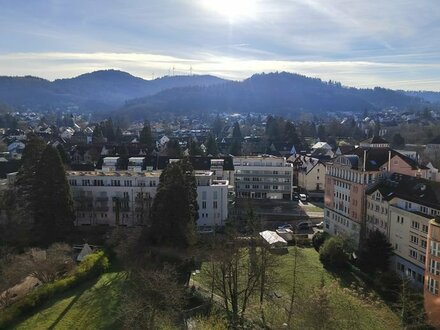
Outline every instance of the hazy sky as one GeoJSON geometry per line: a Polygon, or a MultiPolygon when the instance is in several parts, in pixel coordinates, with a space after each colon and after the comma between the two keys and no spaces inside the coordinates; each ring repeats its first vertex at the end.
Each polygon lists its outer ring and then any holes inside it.
{"type": "Polygon", "coordinates": [[[0,75],[34,75],[50,79],[75,76],[82,73],[105,68],[120,69],[148,79],[168,74],[173,66],[176,74],[189,74],[191,66],[194,74],[208,73],[232,79],[242,79],[259,72],[286,71],[340,81],[346,85],[366,87],[377,86],[406,89],[440,90],[440,0],[196,0],[0,0],[0,75]]]}

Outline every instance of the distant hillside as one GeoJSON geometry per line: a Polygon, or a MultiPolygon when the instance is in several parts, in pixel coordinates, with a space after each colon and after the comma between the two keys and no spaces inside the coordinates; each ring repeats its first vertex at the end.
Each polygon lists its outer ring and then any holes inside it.
{"type": "Polygon", "coordinates": [[[207,86],[224,82],[224,80],[213,76],[205,75],[163,77],[153,80],[145,80],[131,75],[125,72],[114,70],[103,70],[84,74],[74,78],[56,80],[52,82],[44,79],[29,76],[23,77],[0,77],[0,102],[18,107],[28,107],[36,110],[71,105],[77,105],[86,110],[96,110],[114,108],[121,106],[125,100],[152,95],[166,89],[187,86],[207,86]]]}
{"type": "Polygon", "coordinates": [[[440,103],[440,92],[426,91],[405,91],[404,93],[407,95],[421,98],[428,102],[433,103],[440,103]]]}
{"type": "Polygon", "coordinates": [[[117,110],[133,117],[141,117],[159,112],[190,113],[217,111],[250,112],[268,112],[276,114],[291,114],[301,111],[312,112],[316,113],[330,111],[352,111],[377,110],[392,106],[403,109],[422,102],[419,98],[406,95],[400,92],[382,88],[367,89],[347,88],[338,83],[328,83],[318,79],[290,73],[284,72],[280,73],[257,74],[241,82],[226,82],[222,84],[202,87],[188,87],[169,89],[151,96],[126,102],[126,107],[117,110]]]}

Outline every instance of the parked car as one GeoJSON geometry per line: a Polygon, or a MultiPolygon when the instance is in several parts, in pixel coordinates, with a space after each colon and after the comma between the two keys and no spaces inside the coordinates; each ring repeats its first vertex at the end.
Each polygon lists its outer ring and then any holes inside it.
{"type": "Polygon", "coordinates": [[[288,229],[293,230],[293,226],[289,224],[285,224],[280,226],[279,225],[278,229],[288,229]]]}
{"type": "Polygon", "coordinates": [[[305,194],[299,194],[299,199],[303,202],[307,202],[307,195],[305,194]]]}
{"type": "Polygon", "coordinates": [[[297,229],[301,230],[305,230],[311,228],[313,225],[311,221],[303,221],[297,224],[297,229]]]}

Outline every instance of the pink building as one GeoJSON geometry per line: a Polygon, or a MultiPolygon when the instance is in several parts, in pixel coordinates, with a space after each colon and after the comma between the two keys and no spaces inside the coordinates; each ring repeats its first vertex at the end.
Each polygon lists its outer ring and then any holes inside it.
{"type": "Polygon", "coordinates": [[[360,146],[337,157],[331,162],[327,164],[326,172],[325,195],[324,229],[331,235],[341,234],[350,237],[357,245],[365,230],[365,190],[370,187],[392,172],[426,178],[428,169],[420,166],[416,161],[390,148],[387,141],[378,136],[361,142],[360,146]]]}

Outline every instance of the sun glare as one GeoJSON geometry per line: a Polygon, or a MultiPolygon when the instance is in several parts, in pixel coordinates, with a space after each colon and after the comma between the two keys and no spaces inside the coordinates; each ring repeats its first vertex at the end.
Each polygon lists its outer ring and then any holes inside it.
{"type": "Polygon", "coordinates": [[[256,0],[203,0],[203,5],[208,9],[215,12],[221,16],[228,18],[230,22],[234,22],[254,18],[257,10],[256,0]]]}

